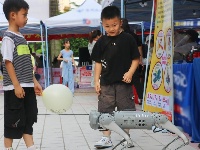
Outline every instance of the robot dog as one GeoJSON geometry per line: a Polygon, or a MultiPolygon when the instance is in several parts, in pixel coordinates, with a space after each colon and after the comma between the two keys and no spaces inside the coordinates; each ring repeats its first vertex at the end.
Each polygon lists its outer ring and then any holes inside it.
{"type": "MultiPolygon", "coordinates": [[[[101,113],[95,110],[90,111],[89,119],[91,128],[95,130],[98,129],[108,130],[108,129],[113,131],[117,133],[123,137],[127,142],[126,148],[127,147],[131,147],[133,144],[131,139],[128,135],[123,129],[147,129],[151,130],[153,125],[154,126],[155,126],[162,129],[166,129],[169,131],[178,135],[179,136],[165,146],[162,150],[166,150],[168,146],[180,138],[183,140],[183,144],[179,146],[176,150],[179,149],[184,146],[189,144],[189,141],[183,133],[175,126],[168,120],[167,116],[160,114],[146,112],[134,111],[118,111],[111,113],[113,114],[107,113],[101,113]]],[[[119,145],[125,141],[122,141],[114,147],[113,150],[119,145]]]]}

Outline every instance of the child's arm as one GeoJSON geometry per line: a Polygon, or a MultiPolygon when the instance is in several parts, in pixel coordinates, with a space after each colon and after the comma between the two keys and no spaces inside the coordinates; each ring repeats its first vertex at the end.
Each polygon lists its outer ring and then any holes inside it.
{"type": "Polygon", "coordinates": [[[132,63],[130,68],[129,71],[124,74],[122,82],[123,81],[127,83],[130,83],[132,79],[132,77],[135,72],[135,71],[137,68],[139,64],[139,58],[137,59],[132,60],[132,63]]]}
{"type": "Polygon", "coordinates": [[[36,95],[41,96],[42,96],[42,87],[41,86],[36,79],[34,75],[33,79],[34,85],[34,90],[36,95]]]}
{"type": "Polygon", "coordinates": [[[15,92],[15,95],[19,98],[24,98],[25,94],[24,89],[21,87],[16,75],[14,67],[11,61],[7,60],[5,60],[5,66],[9,76],[13,84],[15,92]]]}
{"type": "Polygon", "coordinates": [[[101,88],[100,87],[100,81],[99,83],[100,76],[102,69],[102,64],[97,62],[95,62],[95,76],[94,74],[95,88],[96,92],[99,96],[101,88]]]}
{"type": "Polygon", "coordinates": [[[60,53],[57,58],[57,60],[61,60],[67,62],[69,61],[63,58],[61,58],[62,54],[63,53],[60,53]]]}

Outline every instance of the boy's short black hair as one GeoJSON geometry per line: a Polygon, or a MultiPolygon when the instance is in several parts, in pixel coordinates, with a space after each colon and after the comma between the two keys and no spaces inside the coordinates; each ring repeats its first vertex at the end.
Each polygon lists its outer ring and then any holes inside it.
{"type": "Polygon", "coordinates": [[[70,41],[67,37],[64,41],[64,44],[70,42],[70,41]]]}
{"type": "Polygon", "coordinates": [[[3,9],[6,19],[9,20],[9,16],[10,12],[17,12],[21,10],[19,9],[29,9],[29,7],[28,3],[24,0],[5,0],[3,5],[3,9]]]}
{"type": "Polygon", "coordinates": [[[111,19],[117,17],[120,19],[121,18],[120,13],[120,11],[118,7],[114,6],[108,6],[104,8],[101,13],[101,20],[104,19],[111,19]]]}

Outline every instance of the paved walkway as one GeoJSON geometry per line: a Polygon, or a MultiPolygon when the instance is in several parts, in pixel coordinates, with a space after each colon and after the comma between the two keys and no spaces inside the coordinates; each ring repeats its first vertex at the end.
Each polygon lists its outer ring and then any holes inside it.
{"type": "MultiPolygon", "coordinates": [[[[98,130],[94,130],[90,128],[89,123],[89,114],[91,110],[97,110],[97,96],[91,88],[90,90],[82,90],[76,91],[73,104],[70,110],[68,110],[65,114],[59,115],[54,114],[46,110],[42,102],[41,97],[38,97],[38,106],[39,112],[38,119],[38,123],[34,124],[34,137],[35,145],[41,150],[95,150],[93,146],[95,142],[101,138],[101,134],[98,130]]],[[[133,139],[135,147],[133,148],[129,148],[129,150],[160,150],[169,142],[175,138],[175,135],[167,133],[154,133],[150,130],[131,130],[131,138],[133,139]]],[[[0,150],[4,149],[3,148],[3,95],[0,95],[0,150]]],[[[23,140],[14,140],[13,146],[15,150],[26,150],[23,140]]],[[[118,143],[122,138],[122,137],[117,134],[113,132],[112,135],[112,140],[114,145],[118,143]]],[[[180,149],[183,150],[193,150],[197,149],[197,144],[193,144],[180,149]]],[[[173,150],[182,142],[178,139],[177,143],[170,146],[170,149],[173,150]]],[[[137,106],[137,109],[141,110],[140,106],[137,106]]],[[[110,150],[109,148],[104,150],[110,150]]]]}

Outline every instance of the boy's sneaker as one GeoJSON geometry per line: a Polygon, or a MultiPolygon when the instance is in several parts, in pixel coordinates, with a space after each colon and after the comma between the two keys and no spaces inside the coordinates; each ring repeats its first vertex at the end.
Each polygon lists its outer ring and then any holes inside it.
{"type": "Polygon", "coordinates": [[[99,141],[95,143],[94,147],[99,148],[106,148],[114,146],[113,145],[111,139],[107,137],[102,137],[100,141],[99,139],[99,141]]]}

